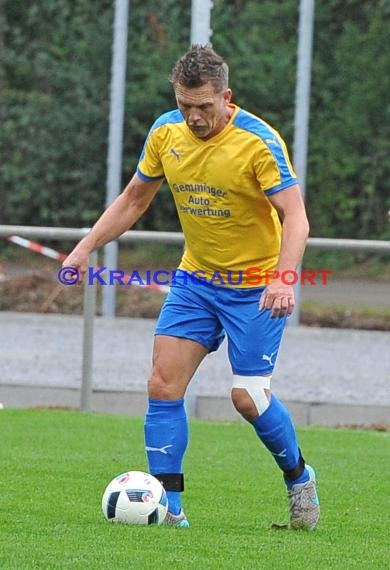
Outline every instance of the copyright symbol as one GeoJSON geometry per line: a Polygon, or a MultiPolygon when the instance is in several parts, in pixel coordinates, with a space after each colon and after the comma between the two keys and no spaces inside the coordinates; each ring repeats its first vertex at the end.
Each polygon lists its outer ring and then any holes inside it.
{"type": "Polygon", "coordinates": [[[69,266],[67,267],[63,267],[58,273],[58,279],[61,284],[66,285],[72,285],[76,284],[79,280],[79,272],[75,267],[69,266]]]}

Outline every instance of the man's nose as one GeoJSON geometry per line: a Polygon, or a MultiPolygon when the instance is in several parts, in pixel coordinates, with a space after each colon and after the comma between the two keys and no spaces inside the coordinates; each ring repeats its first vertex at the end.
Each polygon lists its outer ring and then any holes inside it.
{"type": "Polygon", "coordinates": [[[189,123],[194,124],[198,122],[201,118],[199,110],[195,108],[190,108],[188,115],[188,119],[189,123]]]}

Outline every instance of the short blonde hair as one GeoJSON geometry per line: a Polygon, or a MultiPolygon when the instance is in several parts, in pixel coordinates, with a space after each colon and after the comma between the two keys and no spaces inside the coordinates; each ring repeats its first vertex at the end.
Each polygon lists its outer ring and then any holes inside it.
{"type": "Polygon", "coordinates": [[[208,45],[204,46],[195,44],[176,62],[173,68],[170,80],[173,85],[181,85],[188,88],[195,87],[199,87],[209,82],[213,85],[216,92],[222,92],[228,88],[228,80],[229,70],[228,66],[221,56],[220,56],[208,45]]]}

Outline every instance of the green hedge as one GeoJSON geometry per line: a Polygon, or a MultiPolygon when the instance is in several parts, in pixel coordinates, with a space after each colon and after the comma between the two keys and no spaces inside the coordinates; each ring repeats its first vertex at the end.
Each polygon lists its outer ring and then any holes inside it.
{"type": "MultiPolygon", "coordinates": [[[[0,223],[15,224],[81,226],[90,225],[104,208],[113,13],[113,2],[105,0],[33,0],[28,3],[16,0],[0,0],[0,154],[0,223]]],[[[390,90],[390,6],[388,0],[325,0],[316,6],[307,196],[307,204],[313,235],[370,238],[390,238],[390,227],[386,213],[390,206],[389,180],[390,128],[388,94],[390,90]]],[[[292,154],[298,14],[299,1],[214,0],[212,15],[213,45],[229,61],[235,102],[270,121],[285,137],[292,154]]],[[[156,116],[175,105],[171,87],[167,80],[172,64],[189,44],[191,2],[131,0],[130,11],[123,172],[123,186],[134,171],[147,129],[156,116]]],[[[164,187],[137,227],[152,229],[179,229],[168,188],[164,187]]]]}

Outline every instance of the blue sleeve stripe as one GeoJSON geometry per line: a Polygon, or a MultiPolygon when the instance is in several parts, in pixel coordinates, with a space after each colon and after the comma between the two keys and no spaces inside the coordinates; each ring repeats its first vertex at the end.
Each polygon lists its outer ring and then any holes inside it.
{"type": "Polygon", "coordinates": [[[296,184],[298,184],[298,180],[296,179],[291,178],[290,180],[284,183],[274,187],[264,192],[268,196],[283,190],[296,184]]]}
{"type": "Polygon", "coordinates": [[[247,131],[259,137],[269,150],[274,158],[279,170],[282,184],[288,181],[290,185],[293,175],[287,162],[285,153],[280,143],[278,136],[270,127],[270,126],[259,118],[241,109],[240,109],[233,122],[237,127],[247,131]]]}
{"type": "Polygon", "coordinates": [[[142,173],[139,167],[138,166],[136,171],[139,178],[145,182],[150,182],[158,180],[164,178],[164,175],[156,177],[151,177],[146,175],[142,173]]]}
{"type": "Polygon", "coordinates": [[[143,159],[145,154],[146,144],[153,131],[162,126],[168,124],[173,124],[182,122],[184,119],[182,113],[177,109],[165,113],[156,119],[151,128],[146,139],[139,158],[140,163],[143,159]]]}
{"type": "Polygon", "coordinates": [[[165,113],[156,119],[151,128],[151,132],[157,128],[166,124],[173,123],[173,124],[183,122],[184,119],[182,113],[178,110],[180,109],[174,109],[176,110],[169,111],[165,113]]]}

